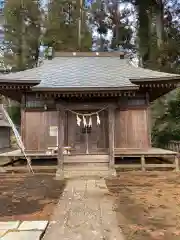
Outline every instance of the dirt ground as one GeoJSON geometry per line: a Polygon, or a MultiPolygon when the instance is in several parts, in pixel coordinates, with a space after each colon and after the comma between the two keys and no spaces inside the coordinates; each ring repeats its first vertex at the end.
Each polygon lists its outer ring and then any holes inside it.
{"type": "MultiPolygon", "coordinates": [[[[118,177],[107,181],[107,185],[110,192],[114,198],[114,209],[117,213],[118,222],[127,240],[180,240],[180,173],[170,172],[172,171],[160,172],[146,172],[144,173],[136,171],[132,172],[121,172],[118,177]]],[[[54,207],[58,200],[65,186],[65,182],[58,181],[54,180],[54,175],[37,174],[33,176],[30,174],[0,174],[0,221],[13,220],[48,220],[53,212],[54,207]]]]}
{"type": "Polygon", "coordinates": [[[148,172],[144,173],[135,171],[137,172],[123,172],[119,173],[119,177],[107,181],[108,188],[114,197],[115,204],[113,209],[117,212],[118,222],[127,240],[180,240],[180,174],[173,172],[148,172]]]}
{"type": "Polygon", "coordinates": [[[0,174],[0,221],[15,220],[49,220],[50,217],[53,211],[54,207],[59,199],[60,195],[63,191],[66,182],[58,181],[54,180],[54,175],[37,174],[33,176],[32,174],[0,174]]]}

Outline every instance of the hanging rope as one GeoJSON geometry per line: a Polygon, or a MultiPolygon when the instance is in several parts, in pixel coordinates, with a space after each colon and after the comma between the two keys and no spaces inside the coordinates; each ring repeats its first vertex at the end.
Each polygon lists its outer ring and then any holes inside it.
{"type": "Polygon", "coordinates": [[[76,117],[77,125],[80,126],[81,124],[81,120],[83,123],[84,127],[88,127],[86,126],[92,127],[92,116],[95,115],[96,115],[97,121],[97,125],[100,125],[101,121],[100,120],[99,113],[103,111],[107,108],[107,107],[108,106],[104,107],[101,109],[95,112],[87,113],[79,113],[70,109],[66,108],[66,110],[76,115],[76,117]],[[86,118],[89,118],[89,121],[87,122],[88,119],[86,118]],[[82,119],[80,117],[81,115],[82,119]]]}
{"type": "Polygon", "coordinates": [[[87,117],[85,116],[89,117],[95,115],[97,115],[104,110],[108,108],[107,106],[95,112],[89,113],[84,113],[86,114],[80,113],[79,113],[70,109],[66,108],[66,110],[76,115],[77,116],[82,116],[83,118],[83,116],[87,117]]]}

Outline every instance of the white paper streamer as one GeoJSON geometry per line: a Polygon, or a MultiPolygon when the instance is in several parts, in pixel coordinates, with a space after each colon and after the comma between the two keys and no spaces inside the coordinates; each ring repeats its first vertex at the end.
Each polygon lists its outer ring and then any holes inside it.
{"type": "Polygon", "coordinates": [[[101,125],[99,124],[101,123],[99,115],[97,113],[97,125],[101,125]]]}
{"type": "Polygon", "coordinates": [[[78,115],[77,113],[76,117],[77,121],[77,125],[80,126],[81,122],[81,119],[78,115]]]}
{"type": "Polygon", "coordinates": [[[92,127],[92,117],[90,115],[89,119],[89,123],[88,126],[91,127],[92,127]]]}
{"type": "Polygon", "coordinates": [[[86,117],[83,115],[83,124],[85,128],[87,125],[86,117]]]}

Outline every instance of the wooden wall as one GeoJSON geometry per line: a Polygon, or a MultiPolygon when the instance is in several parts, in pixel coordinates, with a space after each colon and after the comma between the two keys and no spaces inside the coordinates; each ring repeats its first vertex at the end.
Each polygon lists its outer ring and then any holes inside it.
{"type": "MultiPolygon", "coordinates": [[[[132,104],[130,101],[128,106],[126,100],[124,105],[120,105],[116,110],[115,117],[115,148],[138,148],[144,149],[150,147],[151,144],[149,124],[149,111],[148,106],[144,100],[137,106],[137,102],[132,99],[132,104]],[[136,104],[136,106],[131,105],[136,104]]],[[[50,126],[58,126],[58,114],[55,110],[50,111],[36,110],[31,109],[26,111],[22,110],[21,124],[22,128],[22,137],[25,144],[26,150],[43,151],[47,150],[49,147],[57,145],[57,137],[51,137],[49,133],[50,126]]],[[[92,144],[97,141],[97,148],[108,148],[108,116],[104,113],[105,115],[101,116],[102,122],[100,126],[94,135],[98,136],[98,138],[92,137],[92,144]]],[[[70,114],[66,114],[65,129],[65,144],[71,145],[78,143],[78,139],[77,133],[79,133],[79,128],[78,130],[73,126],[77,125],[74,116],[73,118],[75,122],[71,123],[71,119],[70,114]]],[[[84,145],[84,140],[82,140],[82,141],[84,145]]]]}
{"type": "Polygon", "coordinates": [[[149,110],[146,106],[146,108],[132,109],[123,109],[125,110],[117,109],[116,112],[116,120],[115,124],[116,128],[115,133],[115,147],[118,148],[146,148],[150,147],[151,142],[150,138],[149,119],[149,110]]]}
{"type": "MultiPolygon", "coordinates": [[[[50,126],[58,126],[58,113],[55,111],[39,111],[25,110],[27,111],[22,110],[21,115],[21,133],[23,141],[25,145],[26,150],[31,151],[45,151],[51,146],[55,147],[57,143],[57,137],[51,137],[49,133],[50,126]]],[[[82,127],[77,126],[76,120],[76,116],[69,112],[66,113],[65,126],[65,145],[70,146],[77,149],[82,148],[78,151],[83,151],[85,154],[86,142],[85,137],[86,135],[82,133],[82,127]]],[[[96,121],[96,116],[92,117],[93,123],[93,127],[92,132],[89,136],[89,149],[95,145],[96,145],[96,149],[108,149],[108,119],[107,112],[104,111],[100,113],[101,123],[98,127],[96,121]]]]}
{"type": "Polygon", "coordinates": [[[10,146],[10,128],[8,127],[0,127],[0,149],[7,148],[11,147],[10,146]]]}
{"type": "Polygon", "coordinates": [[[57,141],[56,137],[50,137],[49,132],[50,126],[56,126],[58,125],[58,121],[57,112],[55,111],[39,111],[41,112],[35,111],[22,111],[21,116],[21,132],[23,141],[27,150],[40,151],[48,150],[46,149],[51,146],[56,146],[56,141],[57,141]]]}

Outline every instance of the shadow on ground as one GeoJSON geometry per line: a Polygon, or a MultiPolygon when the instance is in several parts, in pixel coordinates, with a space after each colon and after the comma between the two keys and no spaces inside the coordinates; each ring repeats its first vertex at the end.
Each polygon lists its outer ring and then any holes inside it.
{"type": "Polygon", "coordinates": [[[118,222],[127,240],[180,240],[180,190],[179,186],[180,182],[180,178],[179,174],[171,172],[149,172],[145,173],[139,172],[123,172],[116,178],[106,181],[109,191],[114,195],[114,209],[117,213],[118,222]]]}
{"type": "Polygon", "coordinates": [[[48,220],[52,213],[53,209],[64,189],[65,185],[65,181],[58,181],[54,179],[54,175],[39,174],[34,175],[28,174],[0,174],[0,193],[1,191],[0,200],[0,221],[11,220],[44,220],[42,219],[48,220]]]}

